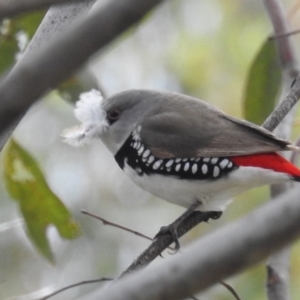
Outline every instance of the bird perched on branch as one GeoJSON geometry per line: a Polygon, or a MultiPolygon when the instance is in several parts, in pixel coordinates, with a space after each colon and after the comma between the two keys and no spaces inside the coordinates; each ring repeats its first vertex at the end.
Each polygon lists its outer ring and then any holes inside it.
{"type": "Polygon", "coordinates": [[[178,249],[179,247],[176,230],[178,224],[195,210],[222,212],[231,201],[231,198],[248,189],[262,185],[280,183],[290,181],[300,181],[300,170],[276,152],[286,150],[299,150],[292,143],[278,138],[263,128],[249,122],[231,117],[210,105],[200,100],[185,95],[148,90],[131,90],[119,93],[104,100],[97,90],[82,94],[75,107],[75,117],[83,123],[78,127],[68,130],[63,134],[65,141],[72,145],[77,146],[84,144],[92,139],[101,139],[106,146],[114,156],[116,161],[133,182],[143,189],[160,198],[170,202],[188,208],[186,212],[171,225],[163,228],[162,232],[169,231],[172,235],[178,249]]]}

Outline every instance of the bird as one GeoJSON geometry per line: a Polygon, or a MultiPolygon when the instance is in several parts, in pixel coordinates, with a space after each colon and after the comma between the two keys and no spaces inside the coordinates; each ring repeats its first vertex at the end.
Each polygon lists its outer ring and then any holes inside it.
{"type": "Polygon", "coordinates": [[[100,139],[112,154],[119,166],[137,186],[166,201],[186,208],[185,212],[172,224],[161,228],[159,234],[168,232],[172,235],[177,251],[180,246],[177,235],[177,226],[194,211],[207,212],[216,212],[218,218],[235,196],[249,189],[259,186],[300,180],[300,170],[277,152],[281,151],[300,150],[293,143],[279,138],[264,128],[247,121],[230,116],[206,102],[193,97],[177,93],[152,90],[134,89],[121,92],[104,99],[98,90],[82,93],[74,111],[75,117],[82,123],[78,126],[63,131],[64,141],[74,146],[80,146],[88,143],[92,140],[100,139]]]}

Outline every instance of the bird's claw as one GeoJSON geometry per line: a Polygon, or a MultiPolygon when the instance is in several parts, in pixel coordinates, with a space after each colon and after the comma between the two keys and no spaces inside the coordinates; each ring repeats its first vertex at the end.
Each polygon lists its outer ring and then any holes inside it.
{"type": "MultiPolygon", "coordinates": [[[[166,234],[170,234],[172,238],[175,245],[175,251],[169,254],[176,254],[180,249],[180,245],[178,236],[177,231],[178,226],[181,224],[182,220],[182,216],[172,223],[170,225],[161,227],[158,233],[154,236],[155,239],[162,235],[166,234]]],[[[203,222],[208,222],[210,218],[215,220],[220,218],[223,212],[219,211],[211,211],[209,212],[192,212],[195,213],[201,213],[203,217],[203,222]]]]}
{"type": "Polygon", "coordinates": [[[174,252],[168,253],[172,254],[176,254],[180,249],[180,245],[178,236],[177,231],[177,225],[171,224],[167,226],[162,226],[159,231],[155,236],[155,238],[156,238],[162,235],[166,234],[170,234],[172,238],[175,245],[175,249],[174,252]]]}
{"type": "Polygon", "coordinates": [[[215,220],[220,218],[222,215],[223,214],[222,211],[214,211],[210,212],[210,218],[215,220]]]}

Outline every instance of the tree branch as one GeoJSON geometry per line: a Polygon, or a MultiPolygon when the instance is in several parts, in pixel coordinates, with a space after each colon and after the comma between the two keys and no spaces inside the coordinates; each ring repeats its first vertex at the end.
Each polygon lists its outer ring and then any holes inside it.
{"type": "MultiPolygon", "coordinates": [[[[289,248],[286,248],[272,255],[267,262],[267,278],[266,287],[267,295],[269,300],[290,300],[289,283],[290,257],[290,252],[289,248]]],[[[283,79],[282,88],[284,92],[288,91],[291,83],[294,79],[299,74],[299,70],[294,49],[290,38],[286,36],[279,39],[275,39],[280,64],[282,68],[283,79]]],[[[265,6],[271,20],[273,27],[275,36],[279,36],[283,33],[289,31],[289,27],[287,21],[287,17],[284,13],[283,5],[280,0],[264,0],[265,6]]],[[[285,140],[290,138],[294,117],[294,113],[290,112],[283,122],[277,127],[276,134],[285,140]]],[[[289,184],[271,185],[271,193],[272,199],[281,194],[283,194],[289,189],[290,185],[289,184]]]]}
{"type": "Polygon", "coordinates": [[[37,10],[50,7],[51,6],[57,4],[61,4],[69,2],[77,2],[90,1],[88,0],[25,0],[27,1],[21,0],[0,0],[0,20],[4,18],[10,18],[18,14],[35,10],[37,10]]]}
{"type": "MultiPolygon", "coordinates": [[[[263,0],[267,12],[271,21],[274,31],[274,36],[280,35],[284,33],[289,32],[289,27],[287,23],[287,18],[284,12],[283,6],[280,0],[263,0]]],[[[289,37],[283,37],[276,40],[278,50],[279,60],[283,68],[292,67],[296,66],[295,53],[289,37]]],[[[296,77],[298,72],[295,70],[296,74],[292,77],[296,77]]]]}
{"type": "MultiPolygon", "coordinates": [[[[73,22],[86,13],[91,7],[94,4],[95,0],[86,0],[85,2],[51,7],[45,16],[22,56],[20,60],[15,65],[11,72],[14,72],[14,70],[19,68],[19,64],[23,61],[29,60],[33,60],[37,51],[44,46],[58,34],[64,31],[73,24],[73,22]]],[[[19,123],[25,114],[25,110],[21,115],[10,124],[0,135],[0,152],[7,141],[10,137],[16,127],[19,123]]],[[[0,109],[1,111],[1,104],[0,109]]],[[[1,9],[0,12],[1,15],[1,9]]]]}
{"type": "Polygon", "coordinates": [[[262,126],[270,131],[273,131],[279,124],[287,114],[291,111],[294,106],[298,101],[300,96],[300,77],[297,77],[294,82],[290,90],[284,98],[269,117],[265,121],[262,126]]]}
{"type": "MultiPolygon", "coordinates": [[[[108,225],[125,231],[133,234],[151,241],[154,241],[151,238],[139,232],[135,231],[123,226],[104,219],[103,218],[99,216],[88,212],[84,210],[81,210],[82,213],[95,218],[99,220],[104,224],[102,225],[108,225]]],[[[240,300],[241,300],[239,296],[232,286],[227,283],[223,281],[218,282],[225,287],[234,297],[235,299],[240,300]]],[[[174,252],[175,249],[169,246],[168,249],[173,250],[174,252]]],[[[189,298],[194,299],[196,299],[197,298],[191,297],[189,298]]],[[[129,273],[129,268],[127,270],[129,273]]],[[[39,299],[41,300],[45,299],[43,298],[44,299],[39,299]]],[[[118,277],[121,278],[121,276],[118,277]]],[[[200,213],[199,211],[198,214],[200,213]]]]}
{"type": "MultiPolygon", "coordinates": [[[[123,278],[124,276],[136,271],[147,266],[149,264],[167,248],[173,241],[172,237],[169,233],[165,233],[167,234],[160,235],[149,245],[147,249],[140,254],[133,262],[117,279],[123,278]]],[[[219,218],[220,215],[219,212],[201,212],[195,211],[177,227],[178,239],[197,225],[202,222],[208,222],[209,218],[214,219],[219,218]]]]}
{"type": "Polygon", "coordinates": [[[95,12],[90,14],[88,18],[78,24],[58,37],[53,39],[47,46],[42,48],[36,53],[34,57],[20,62],[1,83],[0,88],[0,97],[1,101],[0,112],[0,133],[29,108],[31,104],[48,91],[56,86],[69,76],[83,64],[92,54],[101,49],[131,26],[139,21],[144,15],[162,1],[160,0],[117,0],[108,2],[106,6],[95,9],[95,12]]]}
{"type": "Polygon", "coordinates": [[[218,282],[259,262],[267,257],[272,253],[287,245],[300,236],[300,212],[299,189],[294,189],[275,201],[270,202],[245,217],[210,234],[188,246],[182,254],[171,257],[167,260],[161,261],[159,265],[144,269],[124,278],[103,290],[96,292],[89,297],[85,296],[84,300],[95,299],[117,300],[115,299],[130,300],[134,299],[147,300],[161,299],[168,300],[178,300],[200,292],[218,282]]]}
{"type": "Polygon", "coordinates": [[[97,0],[86,0],[78,3],[72,3],[61,5],[54,6],[50,8],[44,18],[21,58],[17,63],[14,69],[18,68],[18,64],[23,61],[32,60],[33,58],[33,51],[37,51],[49,44],[58,34],[62,33],[71,28],[74,24],[77,21],[85,15],[90,9],[97,0]]]}

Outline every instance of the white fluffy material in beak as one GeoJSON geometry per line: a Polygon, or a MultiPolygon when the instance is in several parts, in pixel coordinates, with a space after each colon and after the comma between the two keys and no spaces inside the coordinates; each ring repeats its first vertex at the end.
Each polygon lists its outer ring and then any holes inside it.
{"type": "Polygon", "coordinates": [[[107,129],[108,125],[106,118],[106,114],[102,107],[103,98],[100,92],[94,89],[92,90],[81,94],[78,101],[76,103],[76,107],[74,111],[75,116],[82,124],[65,130],[62,134],[65,142],[73,146],[80,146],[88,143],[94,138],[99,137],[107,129]]]}

